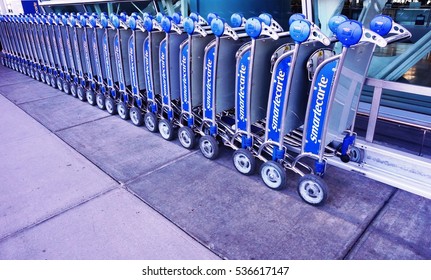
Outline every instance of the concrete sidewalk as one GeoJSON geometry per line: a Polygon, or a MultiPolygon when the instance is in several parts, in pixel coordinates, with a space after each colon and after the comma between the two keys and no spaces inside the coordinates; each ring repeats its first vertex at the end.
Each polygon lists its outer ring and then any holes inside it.
{"type": "MultiPolygon", "coordinates": [[[[148,206],[117,182],[8,100],[0,95],[0,141],[1,145],[0,156],[0,259],[218,259],[218,257],[148,206]]],[[[59,94],[56,90],[47,87],[47,93],[59,94]]],[[[38,82],[26,81],[31,88],[38,82]]],[[[21,75],[13,72],[8,75],[21,75]]],[[[4,85],[0,90],[4,92],[4,85]]]]}
{"type": "Polygon", "coordinates": [[[431,259],[431,200],[407,193],[356,174],[329,166],[325,179],[330,188],[330,196],[326,205],[319,207],[310,206],[301,201],[296,191],[297,175],[287,172],[288,189],[277,192],[265,187],[258,175],[244,176],[236,172],[232,164],[232,150],[221,148],[220,157],[214,161],[206,160],[197,149],[191,151],[183,148],[177,140],[167,142],[158,135],[124,121],[13,70],[0,66],[0,167],[0,259],[260,259],[431,259]]]}

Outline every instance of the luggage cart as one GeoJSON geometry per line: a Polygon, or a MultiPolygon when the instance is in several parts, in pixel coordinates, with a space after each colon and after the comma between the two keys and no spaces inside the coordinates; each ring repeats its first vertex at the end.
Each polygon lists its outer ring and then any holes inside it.
{"type": "Polygon", "coordinates": [[[4,39],[9,43],[8,46],[9,50],[8,61],[8,67],[12,69],[17,70],[18,68],[18,61],[19,61],[17,49],[15,43],[15,41],[13,37],[14,33],[11,29],[11,21],[10,16],[7,15],[3,17],[4,31],[5,34],[4,39]]]}
{"type": "Polygon", "coordinates": [[[36,46],[36,43],[34,33],[34,27],[29,16],[25,15],[23,19],[24,25],[25,33],[28,38],[29,44],[32,51],[32,56],[33,60],[31,64],[30,74],[33,79],[40,80],[41,58],[40,60],[41,55],[39,51],[38,46],[36,46]]]}
{"type": "MultiPolygon", "coordinates": [[[[327,185],[319,176],[324,174],[324,160],[316,162],[314,169],[299,160],[311,154],[307,152],[302,152],[296,157],[292,156],[289,152],[310,141],[306,140],[307,132],[308,112],[321,114],[321,98],[318,102],[320,106],[311,108],[308,96],[304,102],[304,84],[300,79],[305,80],[307,75],[303,71],[306,61],[306,57],[301,59],[307,47],[308,38],[317,34],[315,27],[305,20],[299,20],[291,24],[291,34],[295,39],[295,49],[281,56],[277,61],[274,68],[274,73],[277,77],[273,81],[268,109],[266,131],[263,144],[259,147],[258,157],[264,161],[260,174],[265,184],[269,187],[275,189],[280,189],[284,187],[286,178],[285,169],[293,171],[301,176],[298,189],[307,189],[308,199],[304,199],[304,191],[299,192],[301,197],[310,204],[317,205],[323,204],[327,196],[327,185]],[[271,155],[272,159],[266,159],[263,155],[265,149],[267,154],[271,155]],[[304,134],[298,129],[304,124],[304,134]],[[305,108],[304,103],[307,109],[304,115],[305,108]]],[[[320,72],[316,70],[310,91],[310,97],[314,91],[321,96],[333,85],[324,77],[315,82],[320,72]]],[[[322,35],[315,38],[325,44],[329,45],[329,40],[322,35]]],[[[323,158],[327,145],[321,145],[319,150],[323,158]]],[[[332,64],[325,71],[333,73],[336,65],[332,64]]],[[[351,34],[350,29],[340,29],[347,34],[351,34]]],[[[348,21],[339,24],[338,30],[348,21]]],[[[377,34],[367,33],[376,39],[377,34]]],[[[312,141],[316,140],[313,132],[312,141]]],[[[313,128],[319,127],[319,122],[313,128]]],[[[328,61],[333,60],[329,57],[328,61]]]]}
{"type": "Polygon", "coordinates": [[[50,77],[51,81],[50,83],[52,87],[62,90],[61,74],[62,72],[64,76],[62,62],[60,55],[60,50],[55,28],[57,24],[52,14],[46,16],[46,19],[48,40],[51,40],[51,44],[54,62],[54,66],[51,73],[50,77]]]}
{"type": "Polygon", "coordinates": [[[159,114],[159,110],[161,106],[161,89],[159,75],[160,75],[159,66],[159,49],[161,41],[165,38],[165,32],[163,32],[162,28],[155,18],[151,16],[146,16],[143,20],[144,27],[147,32],[147,36],[144,41],[143,49],[145,85],[147,96],[147,106],[144,118],[145,127],[151,132],[158,132],[158,124],[157,115],[159,114]]]}
{"type": "MultiPolygon", "coordinates": [[[[94,90],[96,90],[95,72],[94,71],[95,67],[93,66],[93,62],[91,58],[90,47],[90,41],[89,30],[91,30],[92,26],[89,21],[88,15],[78,15],[77,20],[80,24],[79,23],[80,30],[78,30],[78,41],[80,38],[80,47],[82,52],[81,57],[82,62],[85,66],[85,73],[83,73],[83,78],[80,82],[80,85],[77,90],[77,94],[78,98],[82,101],[87,101],[87,96],[94,97],[94,90]]],[[[94,98],[87,102],[91,105],[95,105],[95,100],[94,98]]]]}
{"type": "Polygon", "coordinates": [[[234,97],[235,87],[235,69],[232,65],[232,61],[235,61],[235,54],[242,45],[250,40],[249,36],[245,33],[238,33],[231,28],[225,21],[219,18],[215,18],[211,20],[211,28],[216,38],[205,47],[203,75],[203,98],[203,117],[201,126],[197,130],[201,137],[199,141],[199,147],[205,158],[214,159],[218,156],[219,150],[219,141],[227,140],[231,137],[227,135],[233,132],[231,126],[234,122],[234,111],[235,101],[234,97]],[[232,123],[229,126],[223,125],[229,121],[232,123]],[[223,135],[225,139],[220,136],[223,135]]]}
{"type": "Polygon", "coordinates": [[[161,106],[159,113],[158,129],[163,139],[170,141],[174,138],[175,134],[174,130],[178,126],[181,109],[180,108],[180,77],[178,69],[180,69],[180,55],[179,51],[180,45],[187,37],[187,34],[182,32],[182,30],[175,24],[171,18],[164,16],[161,21],[161,25],[165,34],[165,38],[160,42],[159,53],[159,73],[161,89],[161,106]]]}
{"type": "Polygon", "coordinates": [[[29,52],[27,42],[24,37],[24,32],[23,27],[22,20],[21,16],[13,16],[13,21],[15,25],[15,29],[17,33],[17,39],[18,37],[21,53],[21,70],[20,68],[21,73],[28,75],[30,74],[30,61],[31,61],[29,52]]]}
{"type": "Polygon", "coordinates": [[[248,34],[251,38],[251,42],[244,44],[238,51],[236,57],[235,111],[235,123],[232,136],[226,144],[235,150],[233,157],[233,163],[237,171],[245,175],[250,175],[254,173],[256,164],[254,149],[260,145],[262,136],[265,131],[265,119],[269,93],[269,89],[271,82],[271,63],[274,52],[280,49],[280,44],[285,50],[285,46],[293,42],[289,32],[283,32],[277,33],[273,30],[283,30],[279,25],[272,23],[271,19],[267,14],[263,14],[260,18],[251,18],[246,21],[245,27],[248,34]]]}
{"type": "Polygon", "coordinates": [[[51,21],[52,29],[53,33],[52,33],[57,46],[58,53],[60,60],[59,74],[56,79],[56,84],[58,89],[68,94],[69,89],[68,85],[72,79],[71,76],[72,74],[70,70],[71,69],[68,65],[68,60],[66,55],[66,51],[64,45],[65,39],[62,37],[64,36],[63,29],[64,29],[61,15],[52,14],[50,17],[51,21]]]}
{"type": "Polygon", "coordinates": [[[49,72],[51,68],[51,64],[49,54],[48,45],[47,47],[46,37],[44,33],[44,25],[45,27],[42,17],[43,16],[37,15],[34,17],[35,21],[35,28],[36,42],[39,41],[38,43],[40,46],[42,56],[42,71],[40,74],[40,80],[44,83],[50,85],[49,72]]]}
{"type": "Polygon", "coordinates": [[[144,41],[148,34],[144,27],[142,18],[137,15],[132,14],[128,21],[128,24],[132,33],[128,41],[128,55],[131,85],[131,90],[133,98],[130,110],[130,119],[135,126],[143,126],[144,120],[142,112],[146,110],[147,106],[144,73],[144,56],[144,52],[139,47],[144,45],[144,41]]]}
{"type": "Polygon", "coordinates": [[[15,70],[24,73],[24,64],[25,56],[22,43],[20,36],[21,35],[18,29],[18,25],[15,14],[9,17],[10,35],[12,35],[12,41],[14,42],[15,46],[15,57],[16,55],[15,62],[16,60],[15,66],[15,70]]]}
{"type": "Polygon", "coordinates": [[[62,84],[63,91],[67,94],[71,94],[76,97],[76,91],[79,84],[79,80],[77,71],[76,66],[75,57],[73,51],[72,39],[71,34],[71,21],[68,14],[58,15],[62,18],[57,22],[61,25],[58,26],[61,27],[61,37],[63,40],[63,44],[59,45],[65,45],[66,57],[67,65],[70,73],[66,75],[66,79],[63,80],[63,86],[62,84]]]}
{"type": "Polygon", "coordinates": [[[200,24],[206,24],[206,21],[196,14],[191,14],[188,18],[184,19],[184,31],[188,34],[188,38],[181,43],[180,48],[180,65],[179,69],[180,81],[181,113],[179,119],[178,139],[184,148],[191,149],[196,145],[196,134],[202,122],[202,88],[204,56],[206,46],[215,38],[212,32],[209,28],[204,29],[200,24]]]}
{"type": "Polygon", "coordinates": [[[128,45],[123,40],[124,38],[128,38],[132,35],[126,23],[127,21],[127,15],[122,12],[119,16],[115,15],[111,15],[111,21],[115,29],[115,34],[113,40],[113,47],[118,80],[117,83],[117,91],[113,90],[111,93],[112,98],[106,100],[106,107],[108,112],[112,114],[117,112],[121,119],[126,120],[130,118],[130,109],[133,98],[130,88],[131,87],[130,72],[124,69],[129,69],[128,50],[128,45]],[[116,109],[112,110],[109,108],[116,105],[116,109]],[[112,100],[117,103],[111,104],[112,100]]]}
{"type": "Polygon", "coordinates": [[[49,22],[44,14],[40,16],[41,29],[44,45],[46,49],[48,66],[47,71],[45,78],[45,83],[54,87],[56,86],[56,75],[54,76],[55,73],[57,73],[56,64],[54,60],[53,47],[52,49],[51,39],[52,41],[49,31],[49,22]]]}
{"type": "Polygon", "coordinates": [[[115,34],[115,28],[112,23],[109,17],[102,13],[100,21],[103,28],[102,40],[103,58],[105,72],[106,82],[106,87],[102,85],[101,92],[96,95],[96,103],[100,109],[107,109],[108,113],[112,114],[116,114],[116,101],[112,98],[117,96],[116,86],[114,82],[118,80],[116,71],[114,71],[113,64],[117,63],[113,54],[113,38],[115,34]]]}
{"type": "MultiPolygon", "coordinates": [[[[105,80],[103,75],[104,71],[103,65],[100,61],[101,56],[100,55],[103,51],[100,42],[102,39],[103,34],[102,25],[98,16],[93,13],[88,19],[88,25],[89,29],[87,30],[88,34],[89,45],[91,46],[90,51],[90,56],[92,59],[93,70],[95,74],[95,77],[93,77],[93,81],[91,84],[91,90],[87,90],[85,93],[88,104],[93,106],[98,104],[96,96],[100,95],[104,96],[103,89],[105,89],[105,80]]],[[[104,101],[100,104],[103,110],[105,103],[104,101]]]]}
{"type": "MultiPolygon", "coordinates": [[[[293,167],[305,157],[315,159],[315,167],[316,175],[310,174],[301,177],[297,187],[298,193],[305,202],[314,205],[319,205],[324,203],[328,195],[327,185],[322,184],[322,179],[318,175],[324,175],[326,163],[324,151],[326,146],[334,142],[341,142],[341,160],[346,163],[353,158],[349,151],[353,147],[356,137],[354,131],[355,117],[359,104],[359,98],[375,47],[384,47],[388,44],[412,36],[409,32],[399,25],[393,23],[389,17],[377,16],[371,23],[371,29],[377,32],[363,28],[362,24],[352,20],[341,23],[337,29],[337,37],[343,45],[341,54],[328,59],[318,66],[312,84],[314,85],[310,90],[309,102],[304,125],[304,135],[300,152],[293,162],[293,167]],[[394,35],[385,39],[378,34],[387,35],[390,31],[394,35]]],[[[353,160],[360,162],[362,160],[361,151],[354,152],[353,160]]]]}

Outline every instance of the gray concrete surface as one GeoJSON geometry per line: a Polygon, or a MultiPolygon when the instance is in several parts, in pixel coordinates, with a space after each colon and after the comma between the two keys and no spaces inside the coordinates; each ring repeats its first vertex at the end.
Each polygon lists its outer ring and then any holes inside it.
{"type": "Polygon", "coordinates": [[[10,182],[0,188],[0,228],[8,228],[0,237],[0,258],[15,259],[92,259],[160,259],[214,258],[243,259],[431,259],[431,201],[365,178],[360,175],[329,167],[325,179],[330,187],[330,197],[327,204],[321,207],[312,207],[301,201],[295,190],[296,175],[288,172],[289,184],[286,190],[276,192],[265,188],[258,175],[245,177],[235,171],[231,162],[231,150],[222,149],[221,157],[215,161],[206,160],[198,151],[189,151],[182,148],[177,140],[167,142],[157,135],[140,128],[58,91],[56,95],[52,88],[7,68],[0,67],[0,93],[25,111],[25,113],[0,97],[2,122],[0,129],[0,139],[7,149],[1,152],[2,166],[0,179],[10,182]],[[31,85],[31,90],[23,90],[23,84],[31,85]],[[22,117],[28,121],[13,121],[22,117]],[[22,170],[34,170],[28,174],[22,170]]]}

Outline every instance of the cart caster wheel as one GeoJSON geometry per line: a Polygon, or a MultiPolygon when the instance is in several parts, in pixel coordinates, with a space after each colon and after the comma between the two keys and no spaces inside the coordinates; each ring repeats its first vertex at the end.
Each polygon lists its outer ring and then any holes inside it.
{"type": "Polygon", "coordinates": [[[130,116],[130,111],[127,104],[124,102],[122,101],[117,104],[117,111],[120,118],[124,120],[128,120],[130,116]]]}
{"type": "Polygon", "coordinates": [[[102,93],[98,93],[96,96],[96,103],[99,109],[103,110],[106,109],[105,102],[105,95],[102,93]]]}
{"type": "Polygon", "coordinates": [[[213,137],[209,135],[204,135],[206,136],[201,137],[199,141],[199,147],[201,151],[204,156],[205,157],[212,160],[217,158],[219,154],[219,148],[217,140],[213,137]]]}
{"type": "Polygon", "coordinates": [[[45,83],[50,86],[51,84],[51,79],[49,74],[46,74],[45,77],[45,83]]]}
{"type": "Polygon", "coordinates": [[[350,161],[350,156],[346,154],[347,155],[341,155],[340,158],[342,162],[347,163],[350,161]]]}
{"type": "Polygon", "coordinates": [[[76,98],[78,97],[77,94],[77,86],[75,84],[71,84],[70,87],[70,92],[72,96],[76,98]]]}
{"type": "Polygon", "coordinates": [[[256,162],[255,158],[251,152],[249,150],[241,148],[241,149],[236,150],[233,155],[233,161],[234,165],[238,172],[239,172],[244,175],[248,176],[254,174],[255,170],[256,162]]]}
{"type": "Polygon", "coordinates": [[[57,88],[56,78],[53,76],[52,76],[50,81],[51,85],[53,88],[57,88]]]}
{"type": "Polygon", "coordinates": [[[95,106],[96,104],[96,98],[95,94],[92,89],[87,89],[85,93],[86,99],[87,101],[91,106],[95,106]]]}
{"type": "Polygon", "coordinates": [[[77,89],[77,95],[78,99],[84,102],[86,101],[86,97],[85,90],[82,86],[78,86],[77,89]]]}
{"type": "Polygon", "coordinates": [[[62,88],[63,86],[63,91],[67,94],[69,95],[70,93],[70,86],[69,82],[65,81],[63,81],[63,85],[62,88]]]}
{"type": "Polygon", "coordinates": [[[318,176],[313,174],[306,174],[305,176],[301,177],[298,183],[297,190],[300,197],[308,204],[316,206],[323,205],[327,199],[328,195],[328,188],[324,180],[318,176]]]}
{"type": "Polygon", "coordinates": [[[129,114],[132,122],[135,126],[142,126],[144,122],[144,119],[140,109],[136,107],[132,107],[129,114]]]}
{"type": "Polygon", "coordinates": [[[274,190],[281,190],[285,188],[286,186],[286,173],[284,169],[280,163],[273,161],[266,161],[262,166],[260,170],[260,174],[262,179],[267,187],[274,190]]]}
{"type": "Polygon", "coordinates": [[[350,159],[352,162],[359,163],[363,162],[364,156],[364,150],[361,149],[354,146],[350,148],[350,152],[349,153],[350,159]]]}
{"type": "Polygon", "coordinates": [[[35,71],[35,75],[34,76],[35,80],[40,81],[40,73],[37,71],[35,71]]]}
{"type": "Polygon", "coordinates": [[[57,77],[56,81],[57,87],[61,92],[63,89],[63,83],[61,78],[59,77],[57,77]]]}
{"type": "Polygon", "coordinates": [[[115,102],[112,98],[109,97],[105,99],[105,104],[106,110],[107,110],[109,114],[114,115],[117,113],[117,108],[115,102]]]}
{"type": "Polygon", "coordinates": [[[151,132],[153,132],[153,133],[158,131],[158,122],[156,117],[154,113],[150,112],[149,112],[145,114],[144,119],[144,123],[147,129],[151,132]]]}
{"type": "Polygon", "coordinates": [[[174,128],[172,123],[166,119],[161,119],[158,124],[159,131],[163,139],[169,141],[173,140],[174,136],[174,128]]]}
{"type": "Polygon", "coordinates": [[[31,70],[31,76],[34,80],[35,78],[35,71],[33,70],[31,70]]]}
{"type": "Polygon", "coordinates": [[[178,131],[178,138],[182,146],[187,149],[193,149],[196,143],[196,139],[195,135],[193,131],[190,127],[186,126],[182,126],[184,127],[180,127],[178,131]]]}
{"type": "Polygon", "coordinates": [[[40,81],[43,83],[45,83],[45,74],[42,73],[40,76],[40,81]]]}

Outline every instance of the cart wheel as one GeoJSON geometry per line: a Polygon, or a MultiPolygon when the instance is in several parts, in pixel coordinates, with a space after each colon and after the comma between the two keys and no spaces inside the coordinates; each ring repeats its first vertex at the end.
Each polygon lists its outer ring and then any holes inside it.
{"type": "Polygon", "coordinates": [[[132,107],[130,110],[130,118],[132,122],[135,126],[142,126],[144,122],[144,119],[140,109],[136,107],[132,107]]]}
{"type": "Polygon", "coordinates": [[[244,175],[248,176],[254,174],[255,170],[256,162],[255,158],[250,151],[246,149],[241,148],[237,150],[236,150],[233,155],[233,161],[234,165],[238,172],[239,172],[244,175]]]}
{"type": "Polygon", "coordinates": [[[40,81],[44,83],[45,83],[45,75],[46,74],[42,73],[40,75],[40,81]]]}
{"type": "Polygon", "coordinates": [[[96,103],[99,109],[103,110],[106,109],[105,104],[105,95],[102,93],[98,93],[96,96],[96,103]]]}
{"type": "Polygon", "coordinates": [[[76,85],[72,83],[71,85],[70,83],[70,92],[73,97],[77,98],[77,87],[76,85]]]}
{"type": "Polygon", "coordinates": [[[84,102],[86,101],[86,97],[85,90],[82,86],[78,86],[77,89],[77,95],[78,99],[84,102]]]}
{"type": "Polygon", "coordinates": [[[35,75],[34,76],[35,80],[40,81],[40,75],[39,71],[35,71],[35,75]]]}
{"type": "Polygon", "coordinates": [[[63,90],[66,94],[70,94],[70,86],[69,82],[65,81],[63,81],[63,90]]]}
{"type": "Polygon", "coordinates": [[[195,135],[193,131],[190,127],[186,126],[182,126],[184,127],[180,127],[178,131],[178,138],[182,146],[187,149],[193,149],[196,143],[196,139],[195,135]]]}
{"type": "Polygon", "coordinates": [[[128,105],[125,102],[121,101],[117,104],[117,111],[120,118],[124,120],[128,120],[130,116],[128,105]]]}
{"type": "Polygon", "coordinates": [[[281,165],[280,163],[273,161],[266,161],[262,166],[260,170],[260,174],[262,179],[266,185],[268,187],[274,190],[281,190],[285,188],[286,186],[286,173],[284,169],[281,165]]]}
{"type": "Polygon", "coordinates": [[[313,174],[306,174],[305,176],[301,177],[298,183],[297,189],[298,193],[303,200],[308,204],[316,206],[324,204],[328,196],[328,188],[324,180],[318,176],[313,174]]]}
{"type": "Polygon", "coordinates": [[[161,119],[158,124],[159,131],[163,139],[170,141],[174,139],[174,128],[172,122],[171,122],[166,119],[161,119]]]}
{"type": "Polygon", "coordinates": [[[87,89],[85,93],[86,99],[88,103],[92,106],[96,105],[96,98],[95,94],[92,89],[87,89]]]}
{"type": "Polygon", "coordinates": [[[45,76],[45,80],[46,84],[50,86],[51,84],[51,78],[49,74],[46,74],[45,76]]]}
{"type": "Polygon", "coordinates": [[[350,155],[350,160],[356,163],[361,163],[363,161],[364,157],[364,151],[361,149],[354,146],[350,148],[349,157],[350,155]]]}
{"type": "Polygon", "coordinates": [[[144,122],[147,129],[151,132],[153,132],[153,133],[158,131],[158,127],[157,123],[158,123],[157,119],[154,113],[150,112],[149,112],[145,114],[144,118],[144,122]]]}
{"type": "Polygon", "coordinates": [[[35,72],[32,68],[30,71],[31,71],[31,76],[34,80],[35,78],[35,72]]]}
{"type": "Polygon", "coordinates": [[[204,135],[206,136],[201,137],[199,143],[199,147],[203,155],[207,158],[212,160],[217,158],[217,157],[219,153],[219,147],[216,139],[213,137],[209,135],[204,135]]]}
{"type": "Polygon", "coordinates": [[[56,81],[56,77],[52,76],[51,75],[50,82],[51,86],[54,88],[58,87],[55,85],[57,85],[56,81]]]}
{"type": "Polygon", "coordinates": [[[56,80],[57,87],[61,92],[63,89],[63,83],[61,78],[59,77],[57,77],[56,80]]]}
{"type": "Polygon", "coordinates": [[[117,113],[117,108],[115,102],[111,97],[107,97],[105,100],[105,104],[106,110],[107,110],[109,114],[114,115],[117,113]]]}

